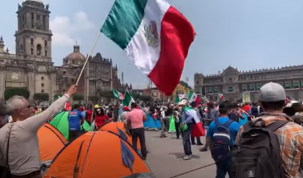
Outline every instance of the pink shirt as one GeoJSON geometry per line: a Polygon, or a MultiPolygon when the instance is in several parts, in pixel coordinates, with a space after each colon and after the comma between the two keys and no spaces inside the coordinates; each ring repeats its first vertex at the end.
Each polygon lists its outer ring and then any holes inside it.
{"type": "Polygon", "coordinates": [[[140,109],[133,109],[128,113],[127,114],[127,118],[131,123],[131,129],[141,128],[145,127],[143,125],[144,120],[143,122],[144,112],[140,109]]]}

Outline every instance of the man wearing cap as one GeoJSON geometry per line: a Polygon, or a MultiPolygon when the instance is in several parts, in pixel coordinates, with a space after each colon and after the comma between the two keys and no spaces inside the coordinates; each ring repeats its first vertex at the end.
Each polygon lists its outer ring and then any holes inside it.
{"type": "MultiPolygon", "coordinates": [[[[283,115],[283,108],[286,102],[286,94],[284,89],[281,85],[277,83],[269,82],[260,88],[259,95],[259,99],[260,105],[264,112],[256,119],[262,118],[266,126],[267,126],[277,121],[283,120],[290,121],[278,129],[274,132],[277,136],[279,141],[284,170],[285,172],[285,176],[295,178],[303,177],[302,170],[300,166],[301,164],[303,148],[303,127],[293,122],[285,115],[283,115]]],[[[237,136],[236,143],[238,142],[244,129],[242,125],[237,136]]]]}
{"type": "Polygon", "coordinates": [[[182,109],[182,121],[180,125],[180,127],[183,131],[183,144],[185,156],[183,158],[184,160],[188,160],[191,159],[192,153],[190,139],[191,135],[198,137],[197,136],[199,132],[200,137],[202,134],[202,125],[200,122],[200,120],[196,111],[188,106],[188,100],[186,99],[182,99],[178,104],[178,108],[179,106],[181,111],[182,109]]]}

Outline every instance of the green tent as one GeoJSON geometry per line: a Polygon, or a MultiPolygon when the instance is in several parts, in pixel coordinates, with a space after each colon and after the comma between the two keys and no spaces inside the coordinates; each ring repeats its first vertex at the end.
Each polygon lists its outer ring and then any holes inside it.
{"type": "MultiPolygon", "coordinates": [[[[69,111],[63,111],[59,113],[50,121],[50,124],[53,126],[62,133],[64,137],[68,140],[69,140],[69,130],[68,117],[69,111]]],[[[81,127],[82,131],[93,131],[90,126],[85,119],[81,127]]]]}

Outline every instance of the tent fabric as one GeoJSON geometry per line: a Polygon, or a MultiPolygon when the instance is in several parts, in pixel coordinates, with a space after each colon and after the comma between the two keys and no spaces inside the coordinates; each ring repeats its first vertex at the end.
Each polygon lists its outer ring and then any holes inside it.
{"type": "Polygon", "coordinates": [[[68,142],[58,130],[49,124],[45,123],[38,131],[38,133],[37,135],[39,140],[39,144],[40,158],[43,163],[48,163],[55,158],[55,157],[59,152],[68,142]]]}
{"type": "MultiPolygon", "coordinates": [[[[124,133],[122,134],[126,135],[126,141],[132,145],[132,138],[127,132],[126,127],[124,122],[111,122],[109,123],[108,123],[102,126],[99,130],[100,131],[109,131],[114,133],[120,136],[121,136],[121,132],[120,134],[119,129],[124,133]]],[[[138,138],[137,145],[138,148],[136,149],[140,150],[141,148],[140,142],[138,138]]]]}
{"type": "Polygon", "coordinates": [[[104,131],[97,131],[93,132],[87,132],[65,146],[57,156],[56,156],[47,172],[45,173],[44,178],[54,178],[52,177],[63,178],[77,177],[86,178],[102,177],[106,178],[119,178],[141,173],[141,174],[150,173],[149,178],[153,177],[152,173],[149,170],[145,163],[133,149],[130,144],[126,142],[120,137],[112,133],[104,131]]]}
{"type": "Polygon", "coordinates": [[[175,123],[175,121],[174,116],[171,116],[169,120],[169,132],[176,132],[175,123]]]}
{"type": "MultiPolygon", "coordinates": [[[[69,130],[68,117],[69,111],[63,111],[59,113],[49,122],[49,123],[62,133],[66,140],[69,140],[69,130]]],[[[81,127],[83,131],[92,131],[91,127],[90,126],[84,118],[84,121],[81,127]]]]}
{"type": "Polygon", "coordinates": [[[144,128],[149,129],[160,129],[161,127],[161,122],[157,119],[155,119],[151,116],[153,115],[147,114],[146,113],[146,118],[147,118],[144,122],[144,128]]]}

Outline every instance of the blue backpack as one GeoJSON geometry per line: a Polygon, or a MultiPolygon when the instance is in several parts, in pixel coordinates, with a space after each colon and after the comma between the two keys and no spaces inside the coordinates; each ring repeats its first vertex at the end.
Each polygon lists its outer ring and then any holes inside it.
{"type": "Polygon", "coordinates": [[[229,128],[228,129],[229,126],[233,121],[229,119],[223,126],[216,118],[215,123],[217,128],[212,138],[212,147],[211,151],[212,157],[215,161],[221,161],[219,162],[227,161],[227,160],[230,156],[230,148],[232,144],[231,141],[231,134],[229,128]]]}

